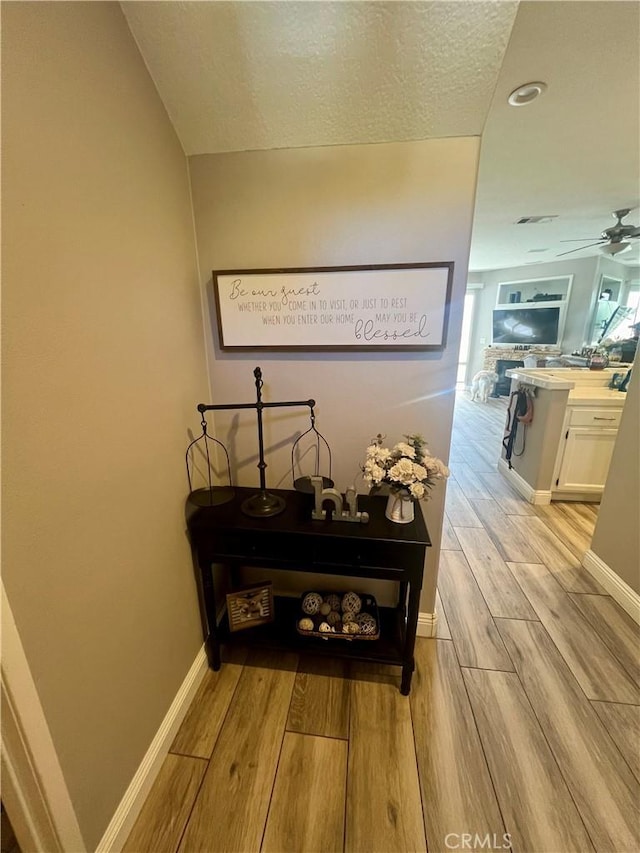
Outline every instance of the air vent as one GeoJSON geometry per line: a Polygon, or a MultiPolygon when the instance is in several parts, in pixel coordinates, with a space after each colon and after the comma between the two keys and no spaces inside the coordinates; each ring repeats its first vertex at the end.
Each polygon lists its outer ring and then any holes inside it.
{"type": "Polygon", "coordinates": [[[537,224],[551,221],[558,217],[558,215],[544,215],[542,216],[533,216],[523,217],[517,220],[515,224],[537,224]]]}

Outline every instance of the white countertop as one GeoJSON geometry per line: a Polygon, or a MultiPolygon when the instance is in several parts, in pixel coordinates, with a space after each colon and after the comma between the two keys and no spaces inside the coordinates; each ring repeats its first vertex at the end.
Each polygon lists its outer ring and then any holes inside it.
{"type": "Polygon", "coordinates": [[[606,388],[580,387],[579,386],[570,391],[568,399],[568,404],[574,406],[591,406],[596,405],[600,407],[616,407],[623,408],[626,397],[626,393],[606,388]]]}
{"type": "Polygon", "coordinates": [[[519,382],[546,390],[569,391],[567,404],[575,406],[588,406],[623,407],[626,397],[626,393],[611,389],[607,386],[613,374],[625,370],[612,368],[599,371],[593,371],[585,369],[559,368],[516,368],[506,371],[506,376],[519,382]]]}
{"type": "Polygon", "coordinates": [[[532,386],[550,390],[566,390],[575,388],[575,382],[567,378],[560,379],[553,375],[553,371],[537,368],[515,368],[506,371],[505,375],[510,378],[532,386]]]}

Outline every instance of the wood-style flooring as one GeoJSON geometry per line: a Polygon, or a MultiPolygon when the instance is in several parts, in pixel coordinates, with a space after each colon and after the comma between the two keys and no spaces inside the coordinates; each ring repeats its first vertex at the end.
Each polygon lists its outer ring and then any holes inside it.
{"type": "Polygon", "coordinates": [[[209,670],[125,846],[135,853],[259,853],[339,853],[409,853],[427,851],[512,849],[524,853],[563,853],[567,851],[636,851],[640,849],[640,629],[579,565],[596,521],[597,507],[576,502],[533,507],[511,489],[496,469],[504,423],[505,400],[473,403],[461,394],[457,399],[436,607],[439,614],[436,639],[417,639],[415,672],[410,698],[400,695],[398,669],[251,651],[248,655],[236,654],[217,674],[209,670]]]}

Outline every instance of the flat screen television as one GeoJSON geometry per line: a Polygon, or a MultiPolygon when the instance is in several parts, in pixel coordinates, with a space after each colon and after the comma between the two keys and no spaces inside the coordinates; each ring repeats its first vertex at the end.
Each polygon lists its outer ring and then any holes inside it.
{"type": "Polygon", "coordinates": [[[558,345],[560,336],[561,306],[547,307],[522,307],[513,305],[509,307],[493,309],[492,338],[492,344],[545,345],[558,345]]]}

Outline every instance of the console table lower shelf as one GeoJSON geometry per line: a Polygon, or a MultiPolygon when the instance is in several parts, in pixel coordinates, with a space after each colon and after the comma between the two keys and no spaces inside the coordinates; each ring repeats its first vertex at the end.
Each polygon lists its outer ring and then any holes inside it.
{"type": "MultiPolygon", "coordinates": [[[[427,547],[431,544],[419,504],[413,522],[399,525],[385,518],[386,498],[379,496],[359,496],[360,508],[369,513],[369,524],[347,524],[333,520],[312,521],[313,496],[292,491],[273,490],[286,503],[282,514],[268,518],[248,517],[241,512],[241,504],[254,490],[236,487],[233,501],[217,506],[197,508],[187,503],[187,526],[197,563],[197,577],[205,642],[210,666],[216,671],[221,667],[220,645],[246,645],[394,665],[402,667],[401,692],[406,696],[410,691],[420,596],[427,547]],[[214,587],[214,564],[226,566],[232,581],[237,579],[243,565],[262,569],[267,577],[270,570],[338,576],[353,578],[353,589],[366,592],[366,579],[394,581],[398,590],[396,607],[379,607],[380,636],[377,640],[307,637],[297,631],[300,609],[299,597],[274,596],[274,621],[231,633],[226,609],[221,619],[217,617],[218,596],[214,587]]],[[[323,580],[318,583],[319,591],[328,583],[323,580]]]]}
{"type": "Polygon", "coordinates": [[[278,650],[292,650],[315,655],[323,655],[402,666],[406,637],[404,608],[379,607],[380,637],[376,640],[362,640],[331,637],[324,639],[298,634],[296,624],[300,617],[300,601],[298,597],[276,596],[274,598],[274,622],[236,632],[230,631],[226,612],[218,628],[219,643],[234,645],[249,645],[278,650]]]}

